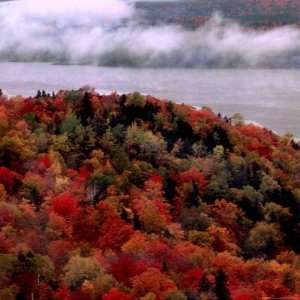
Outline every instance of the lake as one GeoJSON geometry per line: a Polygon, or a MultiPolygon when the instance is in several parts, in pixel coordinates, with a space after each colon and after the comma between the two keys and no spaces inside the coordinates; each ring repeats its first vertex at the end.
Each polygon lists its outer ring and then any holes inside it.
{"type": "Polygon", "coordinates": [[[0,87],[9,95],[35,95],[38,89],[43,89],[49,92],[65,89],[77,89],[85,85],[89,85],[103,92],[117,91],[121,93],[126,92],[138,91],[142,93],[149,94],[165,99],[182,102],[196,106],[209,106],[215,111],[229,116],[237,112],[241,113],[247,120],[251,120],[282,134],[289,132],[300,138],[300,70],[296,69],[149,69],[117,68],[90,66],[62,65],[55,65],[44,63],[0,63],[0,87]]]}

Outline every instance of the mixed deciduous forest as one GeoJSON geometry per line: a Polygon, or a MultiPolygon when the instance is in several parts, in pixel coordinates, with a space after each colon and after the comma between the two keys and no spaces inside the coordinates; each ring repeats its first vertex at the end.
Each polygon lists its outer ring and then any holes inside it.
{"type": "Polygon", "coordinates": [[[0,299],[61,300],[221,300],[300,299],[300,147],[290,135],[279,137],[269,130],[245,123],[238,114],[229,119],[213,112],[208,108],[197,109],[135,93],[124,95],[101,95],[88,88],[74,91],[62,91],[56,94],[38,93],[36,97],[0,97],[0,299]]]}

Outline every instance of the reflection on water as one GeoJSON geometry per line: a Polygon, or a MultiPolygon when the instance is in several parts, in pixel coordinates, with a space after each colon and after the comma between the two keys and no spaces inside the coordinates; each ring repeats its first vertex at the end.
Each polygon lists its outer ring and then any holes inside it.
{"type": "Polygon", "coordinates": [[[42,63],[0,63],[0,87],[10,95],[20,94],[25,95],[34,95],[38,89],[44,89],[50,92],[61,89],[75,89],[86,85],[90,85],[101,91],[109,92],[113,91],[124,92],[137,91],[167,99],[183,102],[197,106],[210,106],[216,111],[229,115],[238,112],[242,113],[246,119],[255,121],[281,133],[291,132],[296,136],[300,136],[300,70],[288,70],[208,69],[144,69],[108,68],[89,66],[69,66],[53,65],[42,63]]]}

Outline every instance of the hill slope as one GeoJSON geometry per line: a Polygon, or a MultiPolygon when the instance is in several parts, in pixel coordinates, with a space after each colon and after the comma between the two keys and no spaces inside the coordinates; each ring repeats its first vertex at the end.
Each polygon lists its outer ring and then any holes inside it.
{"type": "Polygon", "coordinates": [[[202,24],[208,18],[217,11],[222,13],[226,17],[233,19],[247,25],[256,26],[261,26],[265,25],[270,26],[299,23],[300,13],[300,2],[295,0],[213,0],[195,0],[193,1],[181,1],[167,2],[163,1],[157,2],[152,2],[148,1],[136,3],[137,8],[145,12],[145,16],[148,21],[153,23],[162,22],[180,23],[187,26],[197,26],[202,24]]]}
{"type": "Polygon", "coordinates": [[[186,300],[200,299],[219,300],[253,300],[269,297],[279,298],[291,296],[296,300],[300,290],[299,250],[300,240],[300,147],[289,137],[280,137],[266,129],[244,124],[239,116],[231,120],[216,115],[206,108],[200,110],[138,94],[102,96],[91,91],[63,91],[51,97],[45,93],[39,93],[36,98],[0,98],[0,299],[131,300],[135,299],[186,300]]]}

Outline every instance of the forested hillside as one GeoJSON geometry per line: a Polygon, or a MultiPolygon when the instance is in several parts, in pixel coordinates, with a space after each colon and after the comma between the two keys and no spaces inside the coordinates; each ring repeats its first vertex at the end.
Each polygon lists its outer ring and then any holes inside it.
{"type": "Polygon", "coordinates": [[[217,115],[207,108],[199,109],[133,93],[126,95],[100,95],[91,90],[61,91],[52,95],[39,92],[36,98],[11,97],[0,96],[0,299],[69,300],[229,300],[288,299],[300,299],[300,218],[300,149],[291,136],[279,137],[269,130],[252,125],[246,125],[238,114],[231,119],[217,115]]]}
{"type": "Polygon", "coordinates": [[[226,17],[250,26],[273,26],[289,24],[299,24],[300,16],[300,2],[296,0],[211,0],[188,0],[184,1],[162,1],[156,2],[150,1],[136,2],[137,8],[144,12],[144,16],[146,20],[151,23],[157,23],[162,22],[183,24],[188,27],[196,27],[201,25],[216,12],[220,12],[226,17]]]}

